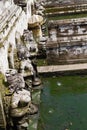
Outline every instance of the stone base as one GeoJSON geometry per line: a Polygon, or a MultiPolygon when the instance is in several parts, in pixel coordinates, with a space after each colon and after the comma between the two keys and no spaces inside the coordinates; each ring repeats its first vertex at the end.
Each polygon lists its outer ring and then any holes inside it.
{"type": "Polygon", "coordinates": [[[41,82],[40,78],[36,77],[32,82],[32,86],[35,87],[39,86],[41,83],[41,82]]]}

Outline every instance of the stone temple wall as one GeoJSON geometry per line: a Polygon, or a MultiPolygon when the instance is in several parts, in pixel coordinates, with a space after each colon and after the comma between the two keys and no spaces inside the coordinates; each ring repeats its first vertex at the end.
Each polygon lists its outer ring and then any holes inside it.
{"type": "Polygon", "coordinates": [[[87,3],[87,0],[54,0],[56,1],[52,0],[45,0],[46,6],[52,7],[55,6],[68,5],[79,4],[83,4],[87,3]]]}
{"type": "Polygon", "coordinates": [[[14,5],[11,5],[8,9],[4,9],[1,15],[0,16],[0,72],[5,73],[5,71],[9,68],[8,57],[8,52],[11,45],[10,56],[12,57],[9,57],[13,60],[11,60],[12,62],[12,66],[14,69],[14,51],[16,47],[15,38],[16,32],[18,32],[22,35],[23,34],[23,30],[26,29],[27,29],[27,20],[26,20],[27,18],[25,13],[23,12],[25,11],[22,11],[21,7],[19,7],[13,4],[14,5]]]}
{"type": "Polygon", "coordinates": [[[47,58],[48,64],[68,64],[79,63],[83,63],[87,62],[87,18],[79,18],[77,19],[72,19],[51,21],[49,23],[48,29],[49,35],[49,39],[47,43],[47,58]],[[53,58],[54,57],[56,58],[53,58]]]}

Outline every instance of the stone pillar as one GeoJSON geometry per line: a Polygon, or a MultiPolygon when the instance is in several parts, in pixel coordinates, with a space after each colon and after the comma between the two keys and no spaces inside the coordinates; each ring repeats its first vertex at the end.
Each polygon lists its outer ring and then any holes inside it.
{"type": "Polygon", "coordinates": [[[27,22],[28,20],[32,15],[32,5],[34,5],[34,0],[28,0],[27,5],[27,22]]]}
{"type": "Polygon", "coordinates": [[[36,28],[32,30],[33,34],[33,36],[36,42],[39,42],[39,40],[42,36],[42,32],[41,25],[37,25],[39,26],[37,27],[36,28]]]}

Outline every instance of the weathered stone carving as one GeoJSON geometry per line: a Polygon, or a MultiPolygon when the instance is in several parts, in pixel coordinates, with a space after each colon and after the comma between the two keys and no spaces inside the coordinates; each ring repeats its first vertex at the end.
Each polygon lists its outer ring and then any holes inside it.
{"type": "MultiPolygon", "coordinates": [[[[0,57],[1,55],[0,62],[0,72],[1,72],[5,75],[6,70],[10,67],[13,68],[14,68],[14,61],[13,61],[15,46],[15,32],[18,31],[22,34],[23,30],[25,29],[27,25],[26,14],[25,15],[24,11],[22,11],[21,7],[16,6],[15,4],[12,4],[8,7],[10,8],[6,8],[5,5],[2,10],[2,11],[0,15],[0,57]],[[8,54],[8,52],[10,48],[9,44],[9,42],[12,46],[11,50],[12,49],[11,53],[8,54]],[[10,65],[9,67],[8,58],[9,57],[11,65],[10,63],[10,65]]],[[[2,4],[0,3],[0,8],[2,4]]],[[[12,0],[9,1],[12,2],[12,0]]],[[[6,1],[2,1],[4,2],[6,1]]],[[[4,3],[3,4],[4,5],[4,3]]]]}
{"type": "Polygon", "coordinates": [[[35,4],[35,8],[37,16],[38,15],[44,16],[44,12],[45,8],[43,7],[45,3],[42,1],[37,2],[36,0],[35,4]]]}
{"type": "Polygon", "coordinates": [[[24,30],[23,37],[24,43],[28,50],[30,54],[30,57],[37,55],[38,49],[37,44],[34,39],[33,36],[33,35],[32,31],[26,30],[24,30]]]}
{"type": "Polygon", "coordinates": [[[41,26],[44,22],[44,20],[42,16],[33,14],[28,20],[28,29],[31,29],[33,31],[33,35],[36,42],[38,42],[39,38],[42,37],[42,31],[41,26]]]}
{"type": "Polygon", "coordinates": [[[39,75],[37,69],[37,62],[36,58],[33,58],[31,64],[32,62],[33,70],[34,68],[34,73],[32,77],[32,83],[33,87],[37,86],[41,84],[41,79],[40,81],[39,75]]]}
{"type": "Polygon", "coordinates": [[[22,74],[16,72],[18,71],[14,69],[8,69],[10,70],[6,71],[6,76],[8,84],[9,82],[9,87],[10,91],[12,91],[13,93],[15,87],[16,91],[18,87],[19,90],[20,89],[25,87],[25,84],[22,74]]]}
{"type": "Polygon", "coordinates": [[[6,73],[7,80],[9,84],[9,89],[12,95],[11,99],[10,112],[10,116],[12,119],[12,123],[13,123],[12,127],[17,130],[27,130],[27,129],[29,122],[29,116],[30,114],[34,114],[38,112],[38,108],[33,104],[31,102],[31,92],[27,90],[26,89],[25,82],[21,74],[17,73],[17,71],[15,70],[11,70],[6,73]]]}
{"type": "Polygon", "coordinates": [[[29,60],[30,55],[28,50],[26,46],[23,45],[23,42],[21,38],[20,34],[17,34],[16,39],[17,47],[17,51],[18,57],[20,61],[20,68],[22,72],[23,75],[24,73],[25,68],[27,68],[33,76],[33,67],[32,67],[30,59],[29,60]]]}

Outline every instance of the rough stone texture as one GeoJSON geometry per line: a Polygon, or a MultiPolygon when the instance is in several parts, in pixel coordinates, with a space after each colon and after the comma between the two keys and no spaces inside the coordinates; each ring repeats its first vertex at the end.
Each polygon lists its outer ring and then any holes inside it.
{"type": "Polygon", "coordinates": [[[1,92],[0,94],[0,128],[6,128],[6,124],[5,115],[3,107],[2,99],[1,92]]]}
{"type": "Polygon", "coordinates": [[[64,5],[64,6],[68,5],[79,4],[83,4],[87,3],[87,0],[54,0],[56,1],[52,0],[45,0],[45,3],[47,7],[50,6],[48,7],[59,6],[64,5]]]}
{"type": "MultiPolygon", "coordinates": [[[[4,72],[9,68],[8,59],[8,51],[9,45],[12,45],[12,59],[15,60],[13,59],[14,57],[14,50],[16,46],[15,43],[15,36],[17,31],[20,32],[21,36],[23,34],[23,30],[27,28],[27,23],[26,19],[27,19],[26,15],[22,10],[21,8],[16,6],[17,5],[13,5],[8,9],[3,10],[4,13],[2,13],[2,18],[0,18],[0,43],[3,43],[3,47],[0,48],[0,70],[2,73],[6,73],[4,72]]],[[[14,62],[13,63],[13,69],[14,67],[14,62]]]]}
{"type": "Polygon", "coordinates": [[[85,64],[80,64],[66,65],[52,65],[49,67],[50,66],[45,66],[39,67],[37,68],[39,73],[44,73],[42,74],[47,73],[60,72],[64,72],[75,71],[79,71],[84,70],[86,73],[87,69],[87,63],[83,63],[85,64]]]}
{"type": "Polygon", "coordinates": [[[0,72],[0,128],[3,128],[5,130],[6,126],[5,113],[4,114],[3,102],[4,88],[3,82],[4,78],[4,77],[0,72]]]}
{"type": "Polygon", "coordinates": [[[61,20],[49,21],[48,27],[49,33],[49,39],[46,45],[47,49],[47,60],[48,64],[67,64],[78,63],[82,63],[87,62],[87,19],[86,17],[84,18],[73,19],[61,20]]]}

